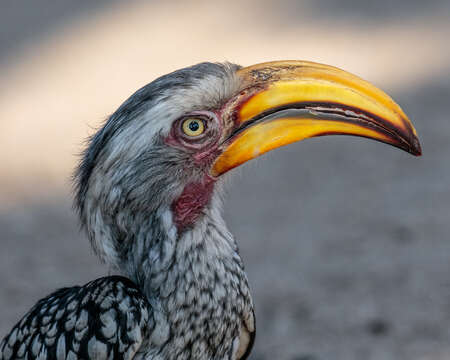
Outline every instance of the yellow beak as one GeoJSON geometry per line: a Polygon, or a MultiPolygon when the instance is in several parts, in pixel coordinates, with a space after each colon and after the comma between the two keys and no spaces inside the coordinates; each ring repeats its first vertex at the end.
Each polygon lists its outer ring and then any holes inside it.
{"type": "Polygon", "coordinates": [[[237,73],[243,84],[240,93],[227,103],[222,112],[224,118],[229,119],[231,135],[222,141],[219,155],[212,167],[212,176],[218,176],[245,162],[276,148],[311,137],[335,134],[340,134],[366,137],[390,144],[417,156],[421,155],[421,150],[415,129],[400,107],[385,93],[369,83],[347,72],[330,66],[304,61],[279,61],[260,64],[240,69],[237,73]]]}

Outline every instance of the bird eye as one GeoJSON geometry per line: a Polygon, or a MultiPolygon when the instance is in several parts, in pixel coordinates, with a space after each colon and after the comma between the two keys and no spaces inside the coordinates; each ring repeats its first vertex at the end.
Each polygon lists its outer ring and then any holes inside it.
{"type": "Polygon", "coordinates": [[[201,119],[193,118],[189,118],[185,120],[184,120],[182,124],[182,129],[185,134],[191,137],[199,136],[200,135],[205,131],[205,127],[204,123],[201,119]]]}

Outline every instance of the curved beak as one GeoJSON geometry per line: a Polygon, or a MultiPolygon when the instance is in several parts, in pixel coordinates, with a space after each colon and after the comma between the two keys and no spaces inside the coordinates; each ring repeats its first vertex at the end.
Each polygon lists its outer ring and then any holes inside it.
{"type": "Polygon", "coordinates": [[[220,144],[220,154],[213,165],[211,172],[213,176],[218,176],[243,163],[276,148],[308,138],[326,135],[338,134],[359,136],[374,139],[397,147],[417,156],[421,155],[421,148],[415,129],[400,107],[384,92],[367,82],[347,72],[330,66],[304,61],[279,61],[260,64],[240,69],[237,73],[242,82],[242,91],[227,103],[222,110],[222,117],[229,119],[229,136],[220,144]]]}

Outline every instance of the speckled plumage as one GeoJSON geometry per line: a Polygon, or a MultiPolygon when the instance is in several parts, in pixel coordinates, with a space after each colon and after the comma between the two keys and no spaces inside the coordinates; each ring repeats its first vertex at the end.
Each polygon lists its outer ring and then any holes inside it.
{"type": "Polygon", "coordinates": [[[1,353],[0,358],[4,360],[19,359],[132,359],[147,337],[150,329],[154,327],[154,322],[148,302],[136,286],[128,279],[117,276],[98,279],[81,287],[63,288],[41,300],[32,308],[4,339],[0,346],[1,353]]]}
{"type": "Polygon", "coordinates": [[[24,357],[30,359],[138,359],[159,360],[182,359],[205,360],[234,360],[247,358],[253,343],[255,328],[253,307],[247,280],[235,240],[228,231],[221,215],[221,180],[215,183],[211,196],[192,224],[185,228],[177,227],[171,206],[188,184],[201,181],[203,172],[191,164],[191,158],[178,149],[167,146],[163,139],[168,135],[172,122],[188,111],[217,109],[239,90],[239,80],[235,77],[236,65],[203,63],[161,77],[138,91],[117,110],[91,139],[76,174],[76,206],[95,252],[105,262],[128,278],[108,277],[94,281],[82,287],[62,289],[39,302],[6,337],[2,345],[0,359],[6,360],[24,357]],[[88,321],[80,341],[76,340],[77,323],[83,324],[88,321]],[[59,308],[63,315],[57,319],[59,308]],[[24,330],[31,334],[22,337],[24,330]],[[102,309],[104,302],[111,303],[102,309]],[[64,346],[58,342],[64,338],[64,346]]]}

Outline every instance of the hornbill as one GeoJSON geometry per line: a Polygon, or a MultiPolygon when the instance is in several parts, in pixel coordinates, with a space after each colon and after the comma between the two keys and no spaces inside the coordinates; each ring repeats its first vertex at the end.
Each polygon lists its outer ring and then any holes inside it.
{"type": "Polygon", "coordinates": [[[243,67],[228,63],[202,63],[162,76],[137,91],[110,116],[104,125],[90,140],[75,174],[75,204],[94,250],[99,257],[122,275],[100,278],[85,285],[61,289],[41,300],[18,322],[2,342],[0,359],[206,359],[246,359],[251,350],[255,334],[255,318],[247,279],[235,240],[228,230],[221,215],[222,174],[268,151],[306,138],[334,134],[356,135],[388,143],[415,155],[422,153],[414,127],[402,110],[388,95],[362,79],[334,67],[305,61],[278,61],[243,67]]]}

